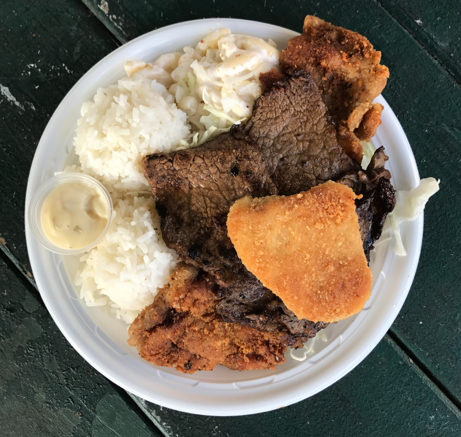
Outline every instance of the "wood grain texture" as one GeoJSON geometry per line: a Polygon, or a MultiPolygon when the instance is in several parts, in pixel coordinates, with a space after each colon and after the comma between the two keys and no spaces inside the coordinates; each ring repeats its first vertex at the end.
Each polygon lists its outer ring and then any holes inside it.
{"type": "Polygon", "coordinates": [[[461,29],[460,25],[461,17],[461,6],[459,0],[447,0],[435,2],[428,0],[377,0],[383,7],[444,66],[451,75],[461,84],[461,29]]]}
{"type": "MultiPolygon", "coordinates": [[[[250,7],[237,8],[233,2],[206,0],[199,2],[156,0],[147,3],[138,3],[125,0],[107,0],[108,13],[117,15],[125,41],[151,30],[180,21],[218,16],[258,20],[301,31],[303,18],[307,13],[316,15],[328,21],[363,34],[383,53],[383,63],[390,68],[390,79],[383,94],[398,117],[410,141],[422,177],[432,176],[441,179],[441,190],[429,203],[425,212],[425,231],[421,258],[415,281],[406,303],[392,329],[431,372],[436,375],[454,396],[461,400],[461,318],[461,295],[458,290],[461,277],[461,259],[459,253],[461,230],[455,218],[461,214],[461,192],[459,188],[458,173],[460,166],[457,156],[461,146],[461,88],[437,61],[379,4],[373,1],[361,0],[352,3],[329,0],[320,3],[312,1],[264,0],[252,3],[250,7]]],[[[444,10],[454,30],[449,34],[456,40],[461,28],[461,17],[449,1],[444,10]]],[[[438,11],[441,6],[426,6],[427,23],[436,21],[436,14],[429,20],[433,11],[438,11]]],[[[88,5],[93,4],[93,9],[101,3],[95,0],[84,0],[88,5]]],[[[112,25],[103,13],[103,21],[110,30],[112,25]]]]}
{"type": "Polygon", "coordinates": [[[69,344],[60,332],[38,296],[38,292],[34,289],[6,264],[1,255],[0,262],[0,431],[1,437],[14,436],[45,436],[49,437],[76,436],[137,436],[144,437],[161,435],[157,428],[146,418],[124,391],[116,387],[90,366],[69,344]]]}
{"type": "Polygon", "coordinates": [[[26,249],[24,231],[24,205],[28,174],[37,144],[49,119],[60,102],[79,78],[100,59],[117,47],[104,26],[79,2],[53,0],[45,2],[23,0],[19,1],[5,0],[0,3],[0,46],[2,50],[2,63],[0,67],[0,123],[2,127],[0,138],[1,169],[0,174],[1,199],[0,218],[0,246],[27,272],[31,272],[26,249]]]}
{"type": "Polygon", "coordinates": [[[288,436],[343,436],[372,437],[395,436],[445,436],[459,436],[461,432],[461,414],[449,404],[441,401],[438,390],[433,391],[431,383],[387,336],[372,353],[352,372],[328,389],[305,401],[267,413],[236,418],[212,417],[199,417],[163,408],[144,402],[144,407],[163,428],[164,433],[168,436],[178,435],[192,437],[212,436],[221,437],[288,436]]]}

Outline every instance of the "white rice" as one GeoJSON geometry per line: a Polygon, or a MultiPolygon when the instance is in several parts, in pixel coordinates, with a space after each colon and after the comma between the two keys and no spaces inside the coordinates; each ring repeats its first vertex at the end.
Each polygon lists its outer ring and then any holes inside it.
{"type": "Polygon", "coordinates": [[[186,113],[176,107],[174,99],[164,86],[156,81],[151,69],[145,68],[131,76],[120,80],[107,88],[98,89],[93,101],[84,103],[81,110],[82,117],[79,121],[74,140],[75,151],[79,158],[82,171],[97,177],[108,187],[109,191],[148,190],[148,184],[143,175],[141,161],[146,154],[157,152],[170,152],[189,132],[186,113]]]}
{"type": "MultiPolygon", "coordinates": [[[[74,141],[75,150],[80,160],[79,170],[98,179],[108,188],[113,200],[115,217],[106,236],[99,245],[81,258],[81,268],[77,275],[76,283],[80,288],[80,296],[88,306],[108,305],[118,317],[130,324],[145,306],[152,303],[154,296],[165,283],[175,266],[176,252],[167,248],[161,237],[158,217],[148,184],[144,177],[141,163],[142,157],[149,153],[174,150],[180,140],[185,138],[189,132],[186,114],[178,108],[164,86],[156,81],[151,69],[144,69],[104,89],[98,89],[93,101],[84,103],[74,141]]],[[[69,170],[76,171],[75,167],[69,170]]]]}
{"type": "Polygon", "coordinates": [[[130,196],[125,199],[119,199],[115,205],[115,215],[105,239],[95,248],[81,258],[84,265],[83,270],[77,276],[76,283],[80,288],[82,297],[88,306],[109,305],[119,318],[131,323],[140,311],[152,302],[157,290],[167,282],[170,273],[176,262],[176,255],[174,251],[167,248],[160,236],[159,230],[160,223],[158,215],[154,213],[154,202],[152,198],[130,196]]]}

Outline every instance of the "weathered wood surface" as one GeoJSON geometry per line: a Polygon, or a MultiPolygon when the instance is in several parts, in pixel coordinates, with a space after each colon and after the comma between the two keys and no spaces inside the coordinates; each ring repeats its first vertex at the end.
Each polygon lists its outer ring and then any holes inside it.
{"type": "MultiPolygon", "coordinates": [[[[194,2],[152,1],[147,4],[120,0],[107,0],[102,11],[98,0],[84,0],[90,9],[96,12],[110,31],[116,26],[121,41],[126,41],[151,30],[180,21],[218,16],[251,19],[262,21],[301,31],[303,18],[307,13],[316,15],[335,24],[357,31],[366,36],[383,54],[383,62],[390,68],[391,76],[384,95],[399,119],[413,147],[421,176],[441,178],[441,190],[429,203],[425,213],[425,231],[421,259],[414,284],[407,301],[392,330],[433,375],[455,396],[461,401],[461,296],[458,285],[461,279],[461,265],[460,254],[461,230],[456,219],[461,213],[461,193],[458,175],[460,164],[457,157],[461,146],[461,87],[446,71],[449,66],[438,63],[427,51],[435,46],[423,47],[398,20],[400,13],[395,16],[388,13],[392,6],[385,1],[386,9],[379,3],[367,0],[344,2],[328,0],[319,3],[313,1],[263,0],[241,8],[235,7],[235,3],[209,0],[194,2]]],[[[439,2],[431,6],[426,2],[424,9],[425,27],[432,29],[433,40],[444,41],[445,54],[454,54],[453,58],[459,63],[456,50],[460,50],[461,14],[452,2],[439,2]],[[449,24],[453,29],[450,33],[444,28],[449,24]],[[438,16],[443,17],[444,26],[439,23],[438,16]]],[[[407,11],[416,6],[416,2],[408,0],[398,4],[407,11]]],[[[442,57],[439,52],[434,52],[435,57],[442,57]]]]}
{"type": "Polygon", "coordinates": [[[136,406],[128,394],[111,383],[89,365],[69,344],[62,335],[41,301],[37,292],[24,278],[19,271],[6,264],[2,255],[0,261],[0,435],[4,437],[11,436],[23,437],[103,436],[137,437],[160,436],[160,432],[136,406]]]}
{"type": "Polygon", "coordinates": [[[0,184],[1,190],[0,227],[1,247],[8,250],[13,259],[30,272],[24,233],[24,205],[28,174],[39,139],[51,115],[69,90],[85,72],[103,57],[115,49],[117,45],[105,28],[81,2],[51,0],[46,2],[5,0],[0,3],[0,39],[2,58],[0,69],[0,122],[2,129],[0,137],[0,153],[1,159],[0,184]]]}
{"type": "MultiPolygon", "coordinates": [[[[334,23],[364,33],[383,53],[384,62],[391,68],[391,80],[384,94],[399,118],[412,144],[422,177],[433,176],[442,178],[442,190],[426,209],[423,252],[414,285],[403,310],[392,329],[394,336],[420,360],[429,377],[453,398],[461,399],[460,355],[461,351],[461,303],[457,285],[460,279],[459,230],[460,197],[457,152],[461,144],[461,90],[455,81],[457,64],[444,63],[443,56],[427,42],[413,40],[401,16],[393,12],[389,2],[358,1],[350,3],[327,0],[323,2],[262,0],[252,3],[205,0],[198,2],[168,0],[145,2],[83,0],[88,8],[76,0],[40,2],[7,0],[0,3],[2,62],[0,69],[0,154],[1,207],[0,212],[0,248],[27,275],[30,271],[23,230],[23,211],[27,176],[36,146],[49,117],[70,88],[88,69],[119,44],[150,30],[180,21],[215,16],[253,19],[300,30],[303,15],[312,13],[334,23]]],[[[460,435],[454,407],[389,340],[383,343],[352,373],[329,389],[311,399],[279,411],[240,419],[196,417],[167,410],[135,399],[154,423],[160,423],[167,435],[207,435],[251,435],[265,435],[277,435],[321,433],[325,435],[401,435],[407,422],[421,435],[460,435]]],[[[123,435],[126,423],[140,435],[156,430],[146,428],[135,409],[131,418],[125,395],[91,369],[68,345],[41,305],[29,315],[25,327],[16,318],[20,341],[26,337],[26,345],[17,347],[12,358],[8,359],[2,344],[0,360],[4,369],[50,352],[56,362],[53,372],[39,364],[30,366],[36,374],[27,374],[29,383],[7,380],[20,415],[8,415],[8,403],[0,403],[1,435],[71,435],[123,435]],[[57,410],[49,400],[54,397],[62,399],[61,389],[74,390],[71,385],[89,371],[91,381],[75,390],[71,405],[87,405],[86,419],[74,423],[71,413],[57,410]],[[28,338],[27,324],[35,322],[42,331],[39,338],[28,338]],[[57,352],[40,346],[44,333],[51,332],[48,342],[57,345],[57,352]],[[62,429],[50,423],[66,414],[70,416],[62,429]],[[41,428],[30,428],[38,414],[42,414],[41,428]],[[34,387],[41,384],[45,387],[46,400],[34,387]],[[19,403],[32,408],[30,414],[19,403]]],[[[436,33],[430,8],[442,7],[457,30],[446,34],[450,45],[459,36],[460,20],[447,3],[429,6],[422,12],[435,40],[445,41],[436,33]]],[[[12,298],[1,289],[2,323],[10,323],[8,310],[12,298]]],[[[5,289],[12,289],[16,276],[3,269],[5,289]]],[[[9,341],[10,325],[1,325],[0,342],[9,341]]],[[[400,5],[406,11],[415,6],[408,1],[400,5]]],[[[0,371],[1,391],[5,376],[0,371]]]]}
{"type": "Polygon", "coordinates": [[[459,0],[445,0],[441,1],[421,0],[378,0],[381,5],[401,24],[407,29],[409,33],[419,41],[428,51],[431,55],[435,57],[452,76],[461,84],[461,5],[459,0]]]}

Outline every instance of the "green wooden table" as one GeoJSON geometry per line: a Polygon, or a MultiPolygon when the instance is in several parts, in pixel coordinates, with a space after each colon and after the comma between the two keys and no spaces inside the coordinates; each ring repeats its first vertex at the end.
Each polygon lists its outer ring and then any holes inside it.
{"type": "Polygon", "coordinates": [[[461,185],[458,180],[461,167],[461,23],[461,6],[458,0],[433,1],[425,0],[336,1],[264,0],[253,1],[191,0],[136,1],[132,0],[3,0],[0,5],[0,121],[0,436],[311,436],[461,436],[461,250],[461,185]],[[88,69],[118,46],[144,33],[169,24],[198,18],[229,17],[259,20],[300,31],[305,14],[315,14],[326,20],[366,35],[383,54],[383,62],[390,68],[391,76],[384,95],[399,119],[411,143],[422,178],[432,176],[441,179],[441,189],[425,210],[425,231],[420,264],[409,296],[399,316],[386,336],[371,354],[353,371],[334,385],[310,399],[276,411],[252,416],[220,418],[179,413],[144,401],[119,388],[100,375],[71,348],[51,319],[36,289],[27,254],[23,223],[25,194],[28,174],[35,149],[48,120],[65,94],[88,69]]]}

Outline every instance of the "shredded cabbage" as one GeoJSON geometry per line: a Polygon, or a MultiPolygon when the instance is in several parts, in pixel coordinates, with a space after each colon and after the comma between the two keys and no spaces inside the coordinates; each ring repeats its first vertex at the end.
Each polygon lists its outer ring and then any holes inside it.
{"type": "Polygon", "coordinates": [[[315,338],[313,338],[308,341],[308,346],[304,345],[302,349],[306,349],[304,350],[303,351],[303,355],[300,357],[295,355],[294,353],[295,349],[291,348],[290,349],[290,354],[291,358],[297,361],[305,361],[308,355],[313,351],[313,347],[315,342],[315,338]]]}
{"type": "Polygon", "coordinates": [[[363,157],[361,165],[363,169],[366,169],[370,162],[373,155],[376,150],[374,146],[371,142],[362,141],[361,144],[362,144],[363,152],[363,157]]]}
{"type": "Polygon", "coordinates": [[[385,242],[389,239],[389,235],[393,236],[393,250],[399,256],[406,256],[407,254],[402,239],[400,229],[400,224],[405,221],[411,221],[416,219],[422,213],[429,198],[439,190],[439,185],[440,181],[433,178],[426,178],[421,180],[419,185],[415,188],[409,191],[398,191],[396,194],[397,202],[394,211],[388,215],[384,227],[382,236],[375,245],[385,242]]]}

